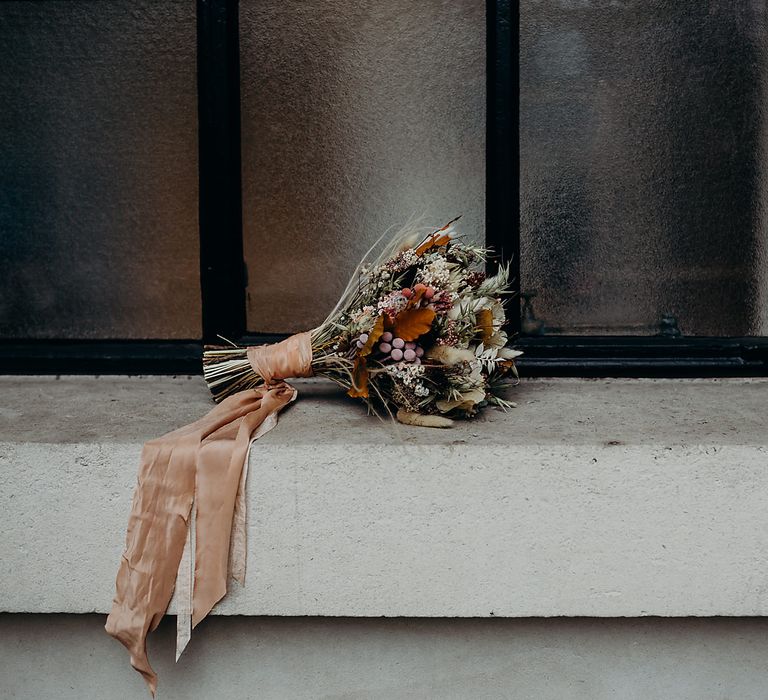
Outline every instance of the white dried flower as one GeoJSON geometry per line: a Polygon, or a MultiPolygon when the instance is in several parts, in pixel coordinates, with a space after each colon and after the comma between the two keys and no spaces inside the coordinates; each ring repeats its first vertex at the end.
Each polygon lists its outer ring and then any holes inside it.
{"type": "Polygon", "coordinates": [[[414,394],[419,397],[429,397],[430,391],[419,378],[424,374],[424,366],[411,363],[402,362],[388,366],[384,369],[390,376],[399,381],[405,386],[413,390],[414,394]]]}
{"type": "Polygon", "coordinates": [[[438,289],[444,289],[448,287],[453,266],[444,259],[441,255],[434,254],[427,257],[426,264],[422,267],[417,276],[418,281],[430,287],[438,289]]]}
{"type": "Polygon", "coordinates": [[[475,355],[472,350],[445,345],[434,345],[426,354],[427,358],[435,361],[440,364],[448,366],[456,365],[461,362],[470,362],[475,359],[475,355]]]}
{"type": "Polygon", "coordinates": [[[506,332],[502,328],[505,318],[504,308],[500,300],[495,299],[490,307],[492,314],[492,320],[493,332],[490,337],[485,340],[486,347],[501,348],[507,344],[508,338],[506,332]]]}
{"type": "Polygon", "coordinates": [[[468,412],[472,412],[477,404],[485,399],[485,390],[481,389],[473,389],[461,393],[460,398],[448,400],[438,400],[435,405],[442,412],[448,412],[457,409],[468,412]]]}
{"type": "Polygon", "coordinates": [[[386,366],[386,372],[392,376],[400,380],[406,385],[410,385],[415,382],[416,378],[424,374],[424,366],[412,363],[402,362],[386,366]]]}

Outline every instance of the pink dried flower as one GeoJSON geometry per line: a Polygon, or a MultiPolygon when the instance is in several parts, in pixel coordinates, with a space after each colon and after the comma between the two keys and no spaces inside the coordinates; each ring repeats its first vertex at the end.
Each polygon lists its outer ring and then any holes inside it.
{"type": "Polygon", "coordinates": [[[437,339],[436,343],[439,345],[445,345],[454,346],[459,343],[459,336],[457,330],[457,325],[455,321],[449,320],[446,325],[443,334],[437,339]]]}
{"type": "Polygon", "coordinates": [[[382,312],[391,317],[395,316],[407,306],[407,299],[403,295],[401,291],[393,291],[382,298],[377,305],[379,311],[382,312]]]}
{"type": "Polygon", "coordinates": [[[454,301],[453,294],[446,291],[440,291],[442,292],[437,292],[430,302],[429,306],[434,309],[436,313],[445,313],[453,307],[454,301]]]}
{"type": "Polygon", "coordinates": [[[486,275],[484,271],[478,270],[473,270],[467,274],[466,279],[467,284],[473,289],[479,287],[482,282],[486,280],[486,275]]]}

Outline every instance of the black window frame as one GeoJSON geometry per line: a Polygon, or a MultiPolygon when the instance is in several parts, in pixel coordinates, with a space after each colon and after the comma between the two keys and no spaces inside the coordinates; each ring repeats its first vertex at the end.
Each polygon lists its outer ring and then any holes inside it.
{"type": "MultiPolygon", "coordinates": [[[[243,254],[240,119],[239,0],[197,0],[197,61],[199,141],[199,213],[202,338],[186,340],[0,340],[0,371],[7,373],[80,374],[200,374],[203,344],[221,344],[221,336],[243,345],[275,342],[286,335],[248,334],[246,323],[247,270],[243,254]]],[[[768,376],[768,337],[730,338],[655,336],[558,336],[521,334],[524,309],[520,300],[520,268],[519,207],[519,84],[518,3],[507,0],[487,0],[487,71],[486,242],[496,253],[491,269],[501,261],[510,263],[514,293],[508,304],[508,330],[525,354],[518,363],[523,376],[572,376],[693,377],[768,376]]]]}

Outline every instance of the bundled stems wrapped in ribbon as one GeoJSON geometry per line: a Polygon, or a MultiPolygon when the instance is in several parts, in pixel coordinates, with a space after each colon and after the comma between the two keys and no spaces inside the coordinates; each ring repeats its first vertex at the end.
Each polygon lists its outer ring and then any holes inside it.
{"type": "Polygon", "coordinates": [[[448,428],[455,417],[471,417],[485,405],[511,406],[498,392],[510,375],[515,376],[514,358],[521,353],[507,347],[502,299],[507,292],[507,267],[488,278],[484,272],[488,251],[456,237],[452,222],[434,232],[408,227],[390,238],[379,254],[368,260],[381,238],[358,267],[334,310],[319,327],[270,346],[206,350],[204,357],[204,375],[218,405],[198,421],[144,444],[125,545],[116,583],[116,595],[105,629],[129,649],[132,664],[144,677],[153,696],[158,682],[146,655],[146,635],[158,625],[175,590],[177,611],[177,659],[190,639],[191,631],[226,593],[228,578],[245,581],[245,484],[251,443],[276,425],[278,413],[298,395],[285,379],[315,375],[327,378],[346,389],[349,396],[364,399],[373,413],[389,413],[405,423],[448,428]]]}

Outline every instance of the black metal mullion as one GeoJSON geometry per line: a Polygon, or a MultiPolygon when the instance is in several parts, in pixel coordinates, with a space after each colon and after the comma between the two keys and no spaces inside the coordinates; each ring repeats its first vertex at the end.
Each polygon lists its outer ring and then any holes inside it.
{"type": "Polygon", "coordinates": [[[517,363],[523,376],[630,377],[699,377],[768,376],[768,338],[760,337],[727,338],[705,337],[684,337],[678,338],[611,336],[531,336],[520,338],[516,344],[525,353],[517,363]]]}
{"type": "Polygon", "coordinates": [[[243,252],[240,143],[239,10],[237,0],[197,0],[199,136],[199,186],[201,295],[202,301],[202,329],[204,342],[220,342],[218,335],[233,339],[241,338],[246,329],[246,276],[243,252]]]}
{"type": "Polygon", "coordinates": [[[520,333],[520,250],[519,227],[519,165],[518,114],[517,102],[519,98],[518,53],[518,4],[505,0],[487,0],[487,70],[486,179],[486,243],[496,254],[488,267],[491,273],[502,262],[509,265],[513,294],[507,303],[507,328],[512,335],[520,333]]]}
{"type": "Polygon", "coordinates": [[[202,348],[199,341],[183,340],[4,340],[0,342],[0,374],[83,374],[88,375],[111,374],[155,374],[159,375],[198,374],[201,370],[202,348]]]}

